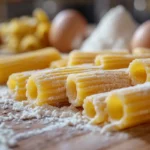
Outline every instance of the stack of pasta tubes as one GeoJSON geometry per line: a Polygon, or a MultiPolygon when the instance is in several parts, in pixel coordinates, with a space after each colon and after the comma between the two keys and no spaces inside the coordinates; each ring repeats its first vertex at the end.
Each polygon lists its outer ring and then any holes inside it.
{"type": "Polygon", "coordinates": [[[83,107],[83,114],[89,118],[89,123],[95,124],[108,123],[105,127],[117,130],[121,130],[127,128],[143,123],[150,121],[150,93],[150,52],[147,51],[139,55],[142,50],[138,50],[138,53],[130,54],[127,52],[109,52],[109,51],[97,53],[90,53],[75,51],[65,58],[61,56],[55,60],[50,60],[50,68],[43,70],[29,71],[25,72],[17,73],[10,75],[7,84],[12,94],[16,100],[27,100],[33,104],[43,106],[41,105],[47,104],[55,106],[61,106],[70,104],[76,107],[83,107]]]}

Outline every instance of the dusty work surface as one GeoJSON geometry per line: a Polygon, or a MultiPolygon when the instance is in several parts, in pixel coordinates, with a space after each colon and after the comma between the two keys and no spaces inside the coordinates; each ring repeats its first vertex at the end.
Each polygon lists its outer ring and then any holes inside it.
{"type": "Polygon", "coordinates": [[[30,150],[34,149],[39,150],[95,150],[100,149],[115,150],[134,150],[132,149],[139,150],[146,150],[150,149],[150,124],[146,124],[133,128],[120,132],[109,132],[101,133],[102,126],[93,126],[88,124],[88,120],[82,115],[81,111],[76,109],[77,108],[69,107],[57,108],[49,106],[39,107],[34,107],[26,101],[22,102],[14,102],[9,93],[6,87],[2,86],[0,88],[0,146],[0,150],[10,150],[8,149],[17,150],[30,150]]]}

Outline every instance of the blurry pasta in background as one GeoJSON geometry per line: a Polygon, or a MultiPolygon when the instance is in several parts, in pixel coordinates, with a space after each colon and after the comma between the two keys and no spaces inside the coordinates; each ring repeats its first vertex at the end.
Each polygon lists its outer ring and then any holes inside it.
{"type": "Polygon", "coordinates": [[[36,9],[33,13],[33,17],[23,16],[19,18],[14,18],[8,22],[6,23],[1,23],[0,26],[0,36],[2,47],[3,49],[7,49],[8,52],[12,53],[16,53],[29,51],[36,50],[40,48],[44,48],[45,47],[50,46],[50,44],[48,38],[48,34],[50,30],[50,24],[51,24],[47,15],[42,9],[36,9]]]}
{"type": "Polygon", "coordinates": [[[50,68],[57,68],[66,67],[68,63],[68,58],[62,58],[62,59],[54,61],[50,64],[50,68]]]}
{"type": "Polygon", "coordinates": [[[114,51],[108,50],[97,52],[84,52],[77,50],[72,51],[69,55],[68,66],[73,66],[77,65],[91,63],[89,64],[93,63],[94,65],[94,60],[97,55],[103,55],[108,54],[115,55],[119,54],[117,55],[121,54],[119,55],[124,55],[128,54],[128,51],[114,51]]]}
{"type": "Polygon", "coordinates": [[[9,76],[10,75],[13,73],[24,71],[33,70],[39,69],[48,68],[51,61],[57,60],[61,58],[60,53],[54,48],[46,48],[44,49],[43,49],[33,52],[24,53],[11,56],[7,56],[3,58],[0,58],[0,83],[6,83],[9,76]]]}

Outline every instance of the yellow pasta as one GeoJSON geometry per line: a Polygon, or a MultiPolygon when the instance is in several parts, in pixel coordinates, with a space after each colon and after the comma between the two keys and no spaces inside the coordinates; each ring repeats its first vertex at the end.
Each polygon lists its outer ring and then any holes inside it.
{"type": "Polygon", "coordinates": [[[96,56],[95,60],[95,64],[96,66],[100,66],[104,69],[106,70],[115,69],[127,68],[129,66],[130,62],[135,59],[134,56],[130,55],[99,55],[97,56],[96,56]]]}
{"type": "Polygon", "coordinates": [[[24,71],[32,70],[41,69],[49,67],[50,62],[51,62],[55,60],[60,59],[60,54],[56,49],[52,48],[47,48],[43,49],[33,52],[24,53],[16,55],[11,56],[7,56],[4,58],[0,58],[0,83],[6,83],[7,80],[10,74],[11,75],[13,73],[24,71]]]}
{"type": "Polygon", "coordinates": [[[90,123],[94,124],[98,124],[108,120],[108,116],[106,110],[106,100],[105,102],[107,95],[108,97],[109,92],[104,93],[98,94],[97,94],[89,96],[84,99],[83,110],[84,108],[83,114],[87,116],[90,120],[90,123]]]}
{"type": "Polygon", "coordinates": [[[27,72],[15,73],[11,75],[10,75],[8,80],[7,85],[9,89],[9,90],[15,99],[16,100],[20,100],[18,101],[25,100],[26,100],[26,85],[28,78],[33,74],[37,72],[35,71],[29,71],[27,72]]]}
{"type": "Polygon", "coordinates": [[[10,92],[13,96],[15,100],[21,101],[23,100],[27,100],[26,93],[26,85],[27,81],[30,76],[39,72],[46,72],[51,70],[49,69],[42,69],[44,70],[28,71],[24,72],[14,73],[11,75],[10,75],[8,80],[7,83],[8,88],[10,92]]]}
{"type": "Polygon", "coordinates": [[[62,58],[62,59],[54,61],[50,64],[50,68],[57,68],[66,67],[68,63],[68,58],[62,58]]]}
{"type": "Polygon", "coordinates": [[[145,83],[143,82],[150,82],[150,58],[146,58],[148,59],[136,59],[130,63],[129,68],[129,72],[132,82],[133,85],[145,83]]]}
{"type": "Polygon", "coordinates": [[[131,86],[131,82],[127,71],[125,70],[112,70],[110,71],[98,71],[85,73],[75,74],[69,75],[67,79],[66,87],[67,91],[67,95],[71,104],[75,106],[81,106],[83,105],[83,101],[87,96],[99,93],[107,92],[112,90],[114,89],[131,86]]]}
{"type": "Polygon", "coordinates": [[[107,51],[95,52],[89,52],[75,51],[71,52],[69,56],[68,66],[72,66],[77,65],[89,63],[94,63],[94,60],[97,55],[112,54],[112,55],[116,54],[114,55],[118,54],[123,55],[128,54],[128,51],[113,51],[105,50],[107,51]]]}
{"type": "Polygon", "coordinates": [[[144,123],[150,121],[150,84],[148,83],[144,84],[143,84],[127,88],[125,88],[110,92],[110,93],[106,100],[106,109],[108,113],[109,119],[111,122],[111,129],[116,129],[118,130],[127,128],[144,123]]]}
{"type": "Polygon", "coordinates": [[[40,42],[36,36],[32,35],[28,35],[26,36],[21,40],[20,45],[21,50],[19,51],[26,52],[24,51],[29,51],[39,49],[41,48],[41,46],[40,42]]]}
{"type": "Polygon", "coordinates": [[[44,10],[43,10],[39,8],[38,8],[34,10],[33,15],[39,22],[49,22],[49,19],[47,15],[44,10]]]}
{"type": "Polygon", "coordinates": [[[36,105],[41,105],[48,104],[56,106],[58,105],[62,105],[68,103],[68,100],[66,94],[66,80],[68,75],[74,73],[89,72],[87,71],[99,70],[99,67],[91,66],[77,66],[75,67],[68,67],[52,69],[51,71],[44,73],[38,73],[33,75],[28,79],[27,86],[27,96],[28,100],[35,100],[36,105]]]}
{"type": "Polygon", "coordinates": [[[132,53],[135,55],[141,55],[146,54],[150,54],[150,49],[146,48],[136,48],[132,50],[132,53]]]}

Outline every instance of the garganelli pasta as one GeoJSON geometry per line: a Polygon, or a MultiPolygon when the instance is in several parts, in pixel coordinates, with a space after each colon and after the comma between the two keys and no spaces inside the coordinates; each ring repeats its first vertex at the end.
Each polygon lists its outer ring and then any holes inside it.
{"type": "Polygon", "coordinates": [[[55,105],[53,106],[62,105],[68,103],[68,100],[66,94],[66,80],[69,74],[74,74],[83,72],[87,72],[96,70],[100,70],[100,68],[95,66],[84,65],[84,66],[66,67],[53,69],[48,72],[44,73],[40,72],[31,76],[30,77],[28,80],[26,88],[27,88],[27,96],[28,100],[35,100],[36,105],[41,105],[46,104],[55,105]]]}
{"type": "Polygon", "coordinates": [[[108,116],[106,110],[106,100],[105,102],[107,95],[108,97],[109,92],[105,92],[107,93],[102,93],[89,96],[84,99],[83,109],[84,109],[83,113],[90,119],[90,123],[94,124],[98,124],[103,122],[106,121],[107,121],[108,116]]]}
{"type": "Polygon", "coordinates": [[[131,87],[121,89],[110,92],[109,96],[106,99],[106,109],[108,113],[109,119],[112,125],[112,129],[118,129],[116,130],[124,129],[130,127],[150,121],[150,83],[145,83],[147,84],[143,84],[131,87]]]}
{"type": "Polygon", "coordinates": [[[66,85],[67,91],[67,95],[69,99],[69,102],[75,106],[82,106],[83,102],[83,101],[87,96],[99,93],[107,92],[112,90],[114,89],[131,86],[131,83],[127,70],[115,70],[105,71],[101,70],[101,71],[90,72],[77,74],[73,74],[68,76],[66,85]]]}
{"type": "Polygon", "coordinates": [[[74,51],[69,54],[68,66],[72,66],[77,65],[89,63],[94,63],[94,60],[97,55],[111,54],[114,55],[119,54],[117,55],[121,54],[119,55],[124,55],[128,54],[128,51],[113,51],[105,50],[107,51],[93,52],[86,52],[78,51],[74,51]]]}
{"type": "Polygon", "coordinates": [[[150,80],[150,58],[146,58],[148,59],[136,59],[132,62],[130,63],[129,68],[129,72],[132,82],[132,84],[136,85],[137,84],[141,84],[147,82],[149,82],[150,80]]]}
{"type": "Polygon", "coordinates": [[[0,58],[0,83],[6,83],[7,80],[10,74],[11,75],[13,73],[24,71],[32,70],[41,69],[49,67],[50,62],[60,59],[60,54],[56,49],[52,48],[46,48],[37,51],[25,53],[15,55],[6,57],[4,58],[0,58]]]}

